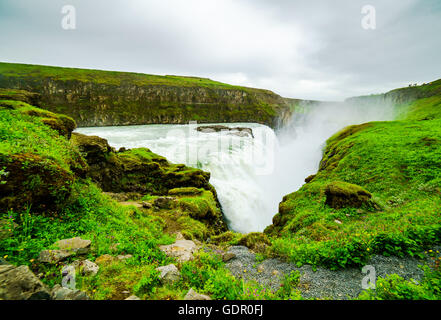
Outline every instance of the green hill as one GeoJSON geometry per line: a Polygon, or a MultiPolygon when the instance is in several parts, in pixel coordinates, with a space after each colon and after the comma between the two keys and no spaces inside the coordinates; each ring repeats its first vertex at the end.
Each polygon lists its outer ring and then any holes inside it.
{"type": "Polygon", "coordinates": [[[275,127],[290,118],[291,109],[284,99],[270,91],[229,85],[204,78],[176,76],[161,76],[133,73],[92,70],[6,63],[0,63],[0,88],[26,91],[34,93],[34,104],[48,110],[71,116],[79,126],[98,126],[152,124],[184,124],[190,121],[197,121],[201,123],[226,122],[256,122],[275,127]]]}

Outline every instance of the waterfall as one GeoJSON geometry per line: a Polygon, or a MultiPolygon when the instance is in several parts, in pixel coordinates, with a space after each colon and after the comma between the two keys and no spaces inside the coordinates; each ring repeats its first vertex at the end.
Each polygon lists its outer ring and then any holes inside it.
{"type": "Polygon", "coordinates": [[[236,135],[230,131],[224,131],[207,133],[196,131],[197,124],[181,125],[157,125],[81,128],[76,131],[88,135],[96,135],[107,139],[110,145],[116,148],[134,148],[145,147],[175,163],[181,163],[207,171],[211,173],[210,183],[216,188],[221,205],[230,229],[243,233],[262,231],[272,223],[272,218],[278,211],[278,206],[284,195],[294,192],[302,186],[306,177],[317,172],[318,167],[326,141],[330,136],[346,126],[371,121],[390,120],[394,119],[393,108],[384,104],[354,106],[350,103],[318,103],[307,105],[305,113],[295,113],[290,125],[276,133],[267,126],[251,123],[221,124],[228,127],[244,127],[252,129],[254,137],[250,135],[236,135]]]}

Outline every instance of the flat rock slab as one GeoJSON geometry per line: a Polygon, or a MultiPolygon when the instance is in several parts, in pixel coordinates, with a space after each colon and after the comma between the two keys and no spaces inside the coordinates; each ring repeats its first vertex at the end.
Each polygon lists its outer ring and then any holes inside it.
{"type": "Polygon", "coordinates": [[[0,300],[50,300],[50,293],[48,289],[28,267],[23,265],[23,266],[16,267],[11,265],[0,265],[0,300]]]}
{"type": "Polygon", "coordinates": [[[198,247],[197,246],[193,241],[189,240],[177,240],[176,242],[170,245],[162,246],[159,247],[166,255],[172,257],[177,258],[178,262],[183,262],[188,261],[193,259],[193,254],[197,251],[198,247]]]}
{"type": "Polygon", "coordinates": [[[82,250],[87,252],[91,245],[91,241],[89,240],[84,240],[78,237],[75,237],[75,238],[59,240],[54,245],[60,249],[63,250],[68,250],[77,251],[82,250]]]}
{"type": "Polygon", "coordinates": [[[76,252],[65,250],[44,250],[40,252],[38,260],[41,262],[46,263],[55,264],[68,258],[69,257],[73,256],[76,252]]]}
{"type": "Polygon", "coordinates": [[[79,290],[74,290],[67,288],[61,286],[57,284],[53,288],[51,292],[51,296],[53,300],[90,300],[90,299],[86,293],[79,290]]]}

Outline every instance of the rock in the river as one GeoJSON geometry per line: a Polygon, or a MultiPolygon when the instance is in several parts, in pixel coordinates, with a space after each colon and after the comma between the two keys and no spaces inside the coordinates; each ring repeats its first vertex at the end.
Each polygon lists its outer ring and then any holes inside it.
{"type": "Polygon", "coordinates": [[[231,128],[226,126],[220,125],[212,125],[208,126],[201,126],[196,129],[198,131],[203,133],[224,132],[228,132],[235,135],[242,137],[247,137],[249,136],[253,138],[255,137],[251,128],[239,127],[231,128]]]}
{"type": "Polygon", "coordinates": [[[58,284],[53,287],[53,288],[51,292],[51,296],[53,300],[90,300],[90,299],[86,293],[77,289],[78,290],[74,290],[67,288],[63,287],[58,284]]]}
{"type": "Polygon", "coordinates": [[[176,242],[170,245],[160,246],[160,250],[161,250],[167,255],[171,257],[176,257],[179,262],[183,262],[188,261],[193,259],[193,253],[198,249],[196,244],[193,241],[189,240],[177,240],[176,242]]]}
{"type": "Polygon", "coordinates": [[[166,266],[156,268],[156,270],[160,272],[159,278],[160,278],[162,284],[166,284],[171,285],[180,280],[181,275],[178,269],[174,264],[171,264],[166,266]]]}
{"type": "Polygon", "coordinates": [[[28,267],[23,265],[18,267],[10,265],[0,265],[0,300],[46,300],[50,299],[50,294],[48,289],[28,267]]]}
{"type": "Polygon", "coordinates": [[[188,292],[184,298],[184,300],[211,300],[211,298],[209,296],[201,294],[198,293],[191,288],[188,292]]]}

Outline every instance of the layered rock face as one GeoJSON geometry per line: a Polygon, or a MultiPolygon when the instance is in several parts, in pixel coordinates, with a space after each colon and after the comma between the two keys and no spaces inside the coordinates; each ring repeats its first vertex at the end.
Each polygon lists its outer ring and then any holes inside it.
{"type": "Polygon", "coordinates": [[[79,126],[139,125],[144,124],[184,124],[190,121],[196,121],[201,123],[254,122],[268,125],[275,128],[289,119],[292,111],[284,99],[270,91],[228,85],[201,78],[166,76],[155,76],[127,73],[99,71],[0,63],[0,88],[23,90],[39,94],[37,105],[46,109],[71,116],[79,126]]]}

